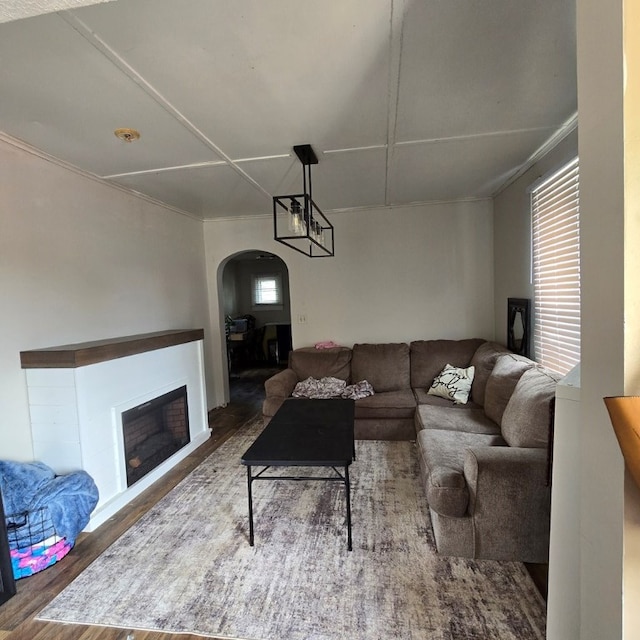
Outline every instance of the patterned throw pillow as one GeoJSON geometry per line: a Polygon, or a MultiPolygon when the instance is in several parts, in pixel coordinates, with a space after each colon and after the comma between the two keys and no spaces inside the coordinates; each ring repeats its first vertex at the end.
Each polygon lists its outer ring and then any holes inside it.
{"type": "Polygon", "coordinates": [[[465,369],[452,366],[453,365],[447,364],[442,371],[434,380],[427,393],[431,395],[435,395],[446,399],[453,400],[455,404],[466,404],[468,399],[475,372],[475,367],[471,366],[465,369]]]}
{"type": "Polygon", "coordinates": [[[342,398],[356,400],[374,395],[374,390],[371,384],[368,381],[364,380],[357,383],[347,386],[344,390],[341,395],[342,398]]]}

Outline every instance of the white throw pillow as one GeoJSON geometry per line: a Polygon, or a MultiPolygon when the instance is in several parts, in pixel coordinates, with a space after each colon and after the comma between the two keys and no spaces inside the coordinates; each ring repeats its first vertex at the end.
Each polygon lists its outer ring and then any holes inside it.
{"type": "Polygon", "coordinates": [[[470,393],[475,371],[475,367],[471,366],[465,369],[452,366],[453,365],[447,364],[442,371],[434,380],[427,393],[431,395],[435,395],[446,399],[453,400],[455,404],[466,404],[470,393]]]}

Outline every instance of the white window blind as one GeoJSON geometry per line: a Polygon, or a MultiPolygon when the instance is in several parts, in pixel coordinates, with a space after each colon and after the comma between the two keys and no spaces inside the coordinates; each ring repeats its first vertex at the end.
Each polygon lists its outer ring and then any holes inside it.
{"type": "Polygon", "coordinates": [[[253,281],[253,305],[278,305],[282,304],[281,289],[281,279],[279,275],[266,275],[262,276],[254,276],[253,281]]]}
{"type": "Polygon", "coordinates": [[[577,158],[531,190],[533,254],[534,310],[534,347],[536,360],[545,367],[562,374],[566,373],[580,361],[580,238],[579,211],[579,165],[577,158]]]}

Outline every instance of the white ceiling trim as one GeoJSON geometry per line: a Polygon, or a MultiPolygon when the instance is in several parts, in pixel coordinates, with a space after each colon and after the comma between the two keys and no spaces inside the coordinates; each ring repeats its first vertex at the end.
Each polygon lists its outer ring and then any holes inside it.
{"type": "Polygon", "coordinates": [[[527,158],[527,159],[513,175],[508,179],[492,194],[492,198],[496,197],[512,184],[555,147],[565,138],[578,127],[578,114],[576,111],[555,133],[527,158]]]}

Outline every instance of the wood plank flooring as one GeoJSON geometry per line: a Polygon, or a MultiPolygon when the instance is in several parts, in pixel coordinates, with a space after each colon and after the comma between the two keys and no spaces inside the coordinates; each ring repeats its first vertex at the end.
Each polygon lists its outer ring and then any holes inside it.
{"type": "MultiPolygon", "coordinates": [[[[233,376],[231,383],[231,401],[227,407],[210,411],[209,418],[212,435],[209,440],[175,467],[172,471],[125,507],[91,534],[81,534],[72,550],[64,560],[35,575],[17,582],[17,595],[0,607],[0,640],[202,640],[202,637],[189,634],[174,634],[102,627],[34,621],[35,615],[59,593],[96,558],[126,531],[150,508],[246,422],[261,413],[264,380],[275,373],[276,369],[261,368],[249,370],[233,376]]],[[[528,567],[540,592],[546,597],[546,564],[541,572],[538,566],[528,567]]]]}

